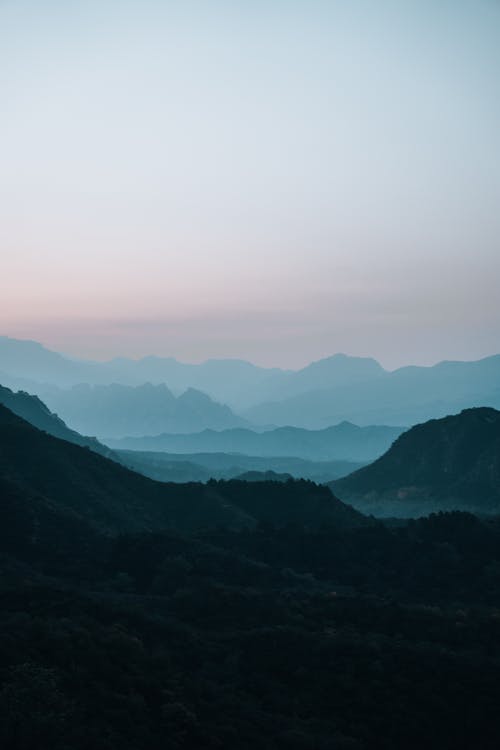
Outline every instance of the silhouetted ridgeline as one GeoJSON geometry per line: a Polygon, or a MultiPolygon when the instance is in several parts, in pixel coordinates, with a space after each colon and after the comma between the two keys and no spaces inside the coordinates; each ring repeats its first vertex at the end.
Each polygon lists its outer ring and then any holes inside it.
{"type": "Polygon", "coordinates": [[[259,522],[317,524],[331,522],[359,523],[364,520],[361,515],[335,498],[327,488],[304,481],[292,482],[285,486],[279,483],[270,483],[266,492],[253,493],[246,483],[230,482],[179,485],[156,482],[83,448],[58,439],[39,431],[4,407],[0,407],[0,473],[13,484],[46,501],[73,516],[78,516],[99,530],[109,533],[170,528],[189,530],[220,524],[235,528],[255,526],[259,522]]]}
{"type": "Polygon", "coordinates": [[[38,431],[4,407],[0,411],[0,746],[20,750],[137,750],[262,749],[267,750],[416,750],[497,749],[500,737],[500,523],[457,512],[390,526],[367,519],[336,500],[327,489],[305,482],[231,482],[179,487],[151,482],[92,452],[38,431]]]}
{"type": "Polygon", "coordinates": [[[329,486],[344,500],[369,513],[407,517],[426,514],[435,510],[462,509],[481,513],[496,514],[500,512],[500,412],[489,408],[464,409],[460,414],[418,425],[401,435],[386,454],[373,463],[344,478],[331,482],[329,486]]]}
{"type": "Polygon", "coordinates": [[[37,392],[36,384],[52,384],[62,388],[67,388],[83,383],[108,385],[114,383],[136,386],[149,382],[155,384],[165,383],[176,392],[191,388],[207,392],[217,400],[234,402],[240,395],[253,390],[260,381],[269,377],[280,370],[261,368],[241,360],[209,360],[199,365],[181,363],[171,357],[150,356],[135,360],[120,357],[107,362],[95,362],[72,359],[51,351],[33,341],[19,340],[0,335],[0,380],[7,382],[1,375],[24,381],[18,386],[37,392]]]}
{"type": "Polygon", "coordinates": [[[84,436],[73,430],[69,429],[62,419],[50,411],[44,403],[37,397],[24,392],[15,392],[0,385],[0,403],[37,428],[46,432],[51,435],[81,446],[89,447],[94,451],[111,458],[115,457],[112,451],[106,446],[100,443],[95,438],[84,436]]]}

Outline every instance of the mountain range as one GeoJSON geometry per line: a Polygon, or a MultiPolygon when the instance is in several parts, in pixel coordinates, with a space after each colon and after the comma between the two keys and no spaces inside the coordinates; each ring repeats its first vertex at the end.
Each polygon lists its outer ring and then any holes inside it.
{"type": "Polygon", "coordinates": [[[113,453],[123,464],[136,471],[159,481],[178,482],[207,481],[212,478],[217,479],[237,479],[244,475],[247,480],[249,474],[271,474],[308,479],[318,483],[324,483],[351,473],[362,466],[362,462],[340,461],[313,461],[301,458],[274,456],[257,456],[229,453],[212,453],[176,454],[161,452],[146,452],[134,450],[118,450],[113,453]]]}
{"type": "Polygon", "coordinates": [[[67,389],[80,384],[137,386],[146,383],[165,384],[175,396],[191,387],[230,407],[236,416],[255,426],[263,427],[292,425],[309,429],[320,429],[345,420],[359,424],[410,425],[475,406],[500,407],[500,354],[472,362],[443,362],[431,367],[411,366],[388,371],[373,359],[335,354],[296,371],[264,368],[239,360],[211,360],[197,365],[181,363],[172,358],[148,357],[138,360],[118,358],[105,362],[81,361],[52,352],[35,342],[0,337],[0,382],[12,388],[22,388],[49,400],[51,386],[67,389]]]}
{"type": "Polygon", "coordinates": [[[363,516],[334,497],[329,488],[304,481],[285,483],[276,482],[266,483],[267,491],[255,494],[248,482],[210,482],[206,484],[171,484],[154,481],[92,451],[40,431],[0,404],[0,480],[2,497],[8,498],[11,512],[22,506],[24,523],[28,514],[33,534],[39,533],[40,525],[53,523],[55,513],[69,523],[81,520],[88,527],[105,534],[172,529],[184,531],[221,525],[232,529],[253,528],[260,522],[286,523],[291,521],[314,526],[330,522],[352,524],[365,523],[363,516]]]}
{"type": "Polygon", "coordinates": [[[455,415],[415,426],[400,436],[388,452],[371,464],[343,478],[334,481],[328,484],[339,497],[366,513],[382,516],[408,517],[421,516],[433,512],[454,509],[459,509],[477,513],[498,514],[500,509],[500,412],[490,408],[472,408],[455,415]]]}
{"type": "Polygon", "coordinates": [[[376,458],[386,451],[403,430],[403,427],[372,426],[359,427],[347,421],[321,430],[309,430],[292,427],[284,427],[261,432],[241,428],[221,431],[205,430],[199,433],[185,435],[163,434],[155,436],[133,437],[106,440],[106,444],[114,449],[146,451],[164,451],[170,453],[225,453],[274,458],[279,457],[294,457],[316,461],[343,461],[366,462],[376,458]]]}
{"type": "MultiPolygon", "coordinates": [[[[342,460],[318,461],[286,456],[250,456],[241,454],[212,452],[189,454],[178,453],[127,451],[113,451],[95,438],[84,436],[71,429],[37,397],[22,391],[15,392],[0,385],[0,403],[37,428],[53,436],[90,449],[122,463],[130,468],[158,481],[173,482],[205,482],[212,478],[221,479],[233,479],[246,472],[261,472],[272,471],[282,474],[286,473],[296,478],[310,479],[322,483],[350,473],[360,467],[363,463],[342,460]]],[[[225,433],[214,433],[223,437],[225,433]]],[[[284,437],[288,431],[283,430],[284,437]]]]}
{"type": "Polygon", "coordinates": [[[384,371],[369,380],[347,383],[333,387],[326,384],[321,388],[306,391],[292,397],[259,404],[242,412],[247,419],[254,423],[291,424],[312,429],[324,427],[346,419],[360,425],[375,424],[397,425],[402,424],[410,425],[455,413],[465,408],[476,406],[489,406],[500,409],[500,354],[474,362],[443,362],[431,367],[404,367],[392,372],[384,371]]]}
{"type": "Polygon", "coordinates": [[[0,381],[12,386],[22,387],[35,392],[39,384],[52,384],[62,388],[68,388],[81,383],[108,385],[113,383],[134,386],[146,383],[159,384],[164,383],[177,394],[189,388],[202,390],[216,399],[229,403],[240,403],[240,394],[251,392],[259,382],[282,370],[262,368],[241,360],[228,359],[218,360],[214,359],[198,364],[182,363],[171,357],[150,356],[137,360],[120,357],[104,362],[90,361],[71,358],[50,350],[35,341],[13,339],[6,336],[0,336],[0,381]]]}
{"type": "Polygon", "coordinates": [[[52,387],[42,390],[44,400],[50,408],[56,412],[73,428],[80,432],[105,437],[116,438],[126,435],[138,436],[156,434],[160,432],[190,433],[205,429],[220,430],[248,425],[244,419],[235,415],[228,406],[216,402],[203,392],[190,388],[175,397],[165,384],[154,385],[146,383],[139,386],[129,386],[117,384],[95,385],[82,384],[66,389],[52,387]]]}

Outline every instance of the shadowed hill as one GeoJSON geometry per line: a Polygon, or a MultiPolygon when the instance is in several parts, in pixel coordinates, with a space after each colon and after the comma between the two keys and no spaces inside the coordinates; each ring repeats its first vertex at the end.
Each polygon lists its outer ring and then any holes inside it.
{"type": "Polygon", "coordinates": [[[327,488],[304,482],[232,482],[174,488],[141,478],[90,451],[46,435],[0,407],[0,441],[0,746],[14,750],[111,750],[213,749],[318,750],[450,750],[458,748],[497,750],[500,733],[500,625],[498,614],[500,583],[500,530],[498,520],[481,520],[464,513],[443,514],[395,525],[369,521],[335,499],[327,488]],[[106,530],[145,528],[153,519],[180,518],[186,534],[173,530],[108,537],[94,533],[103,512],[110,515],[106,530]],[[229,524],[200,530],[197,523],[222,511],[226,507],[229,524]]]}
{"type": "Polygon", "coordinates": [[[258,492],[249,493],[245,482],[210,482],[206,485],[194,484],[179,485],[156,482],[133,472],[89,450],[58,439],[40,431],[0,405],[0,477],[22,493],[34,496],[64,514],[81,518],[96,529],[110,533],[176,528],[186,530],[219,525],[235,528],[252,527],[271,514],[274,524],[287,524],[290,520],[310,526],[332,523],[356,525],[365,521],[362,516],[336,499],[327,488],[303,481],[280,484],[275,483],[259,484],[258,492]]]}
{"type": "Polygon", "coordinates": [[[456,508],[496,514],[500,511],[500,412],[490,408],[466,409],[459,414],[418,425],[401,435],[387,453],[372,464],[362,468],[346,477],[328,484],[342,499],[369,513],[402,516],[423,515],[435,510],[456,508]]]}

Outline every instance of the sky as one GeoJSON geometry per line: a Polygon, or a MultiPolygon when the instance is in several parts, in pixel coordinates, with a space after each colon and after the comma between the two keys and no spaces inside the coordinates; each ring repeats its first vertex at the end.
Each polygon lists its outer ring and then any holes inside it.
{"type": "Polygon", "coordinates": [[[265,365],[296,367],[336,352],[376,357],[387,367],[432,363],[444,359],[473,359],[500,352],[500,4],[494,0],[271,0],[0,0],[0,334],[37,340],[54,349],[93,359],[154,354],[195,362],[211,357],[240,357],[265,365]]]}

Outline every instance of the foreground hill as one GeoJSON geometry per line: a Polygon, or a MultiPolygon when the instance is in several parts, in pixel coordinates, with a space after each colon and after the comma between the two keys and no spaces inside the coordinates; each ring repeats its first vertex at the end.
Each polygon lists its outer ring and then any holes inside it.
{"type": "Polygon", "coordinates": [[[403,427],[369,426],[362,428],[348,422],[344,422],[321,430],[308,430],[291,427],[284,427],[259,433],[249,429],[235,429],[218,431],[209,430],[187,435],[164,434],[149,436],[105,441],[112,448],[145,451],[163,451],[171,453],[185,453],[216,452],[268,457],[294,457],[316,461],[345,461],[366,462],[376,458],[386,451],[402,431],[403,427]]]}
{"type": "Polygon", "coordinates": [[[466,409],[456,415],[418,425],[401,435],[386,454],[373,463],[344,478],[331,482],[329,486],[344,500],[367,512],[376,514],[408,517],[445,509],[465,509],[483,513],[500,513],[500,412],[490,408],[466,409]]]}
{"type": "Polygon", "coordinates": [[[58,439],[40,431],[0,405],[0,477],[20,492],[38,498],[38,503],[71,517],[81,519],[96,529],[108,533],[176,528],[186,530],[219,525],[235,528],[251,528],[263,520],[279,524],[292,522],[315,526],[325,523],[355,524],[365,522],[361,515],[335,498],[328,489],[308,482],[273,483],[261,484],[257,494],[245,482],[237,482],[181,485],[156,482],[132,471],[89,450],[58,439]]]}
{"type": "Polygon", "coordinates": [[[81,446],[87,447],[98,453],[109,457],[113,456],[112,451],[94,438],[85,436],[67,427],[63,420],[49,410],[47,406],[37,397],[21,391],[17,393],[0,385],[0,403],[11,411],[37,428],[53,436],[81,446]]]}
{"type": "Polygon", "coordinates": [[[470,750],[497,750],[500,739],[500,523],[456,512],[395,525],[369,521],[334,499],[328,490],[305,482],[231,482],[178,488],[149,481],[87,450],[44,434],[0,406],[0,746],[9,750],[199,750],[300,750],[470,750]],[[199,523],[218,515],[223,522],[200,530],[199,523]],[[161,528],[175,517],[178,528],[161,528]]]}

